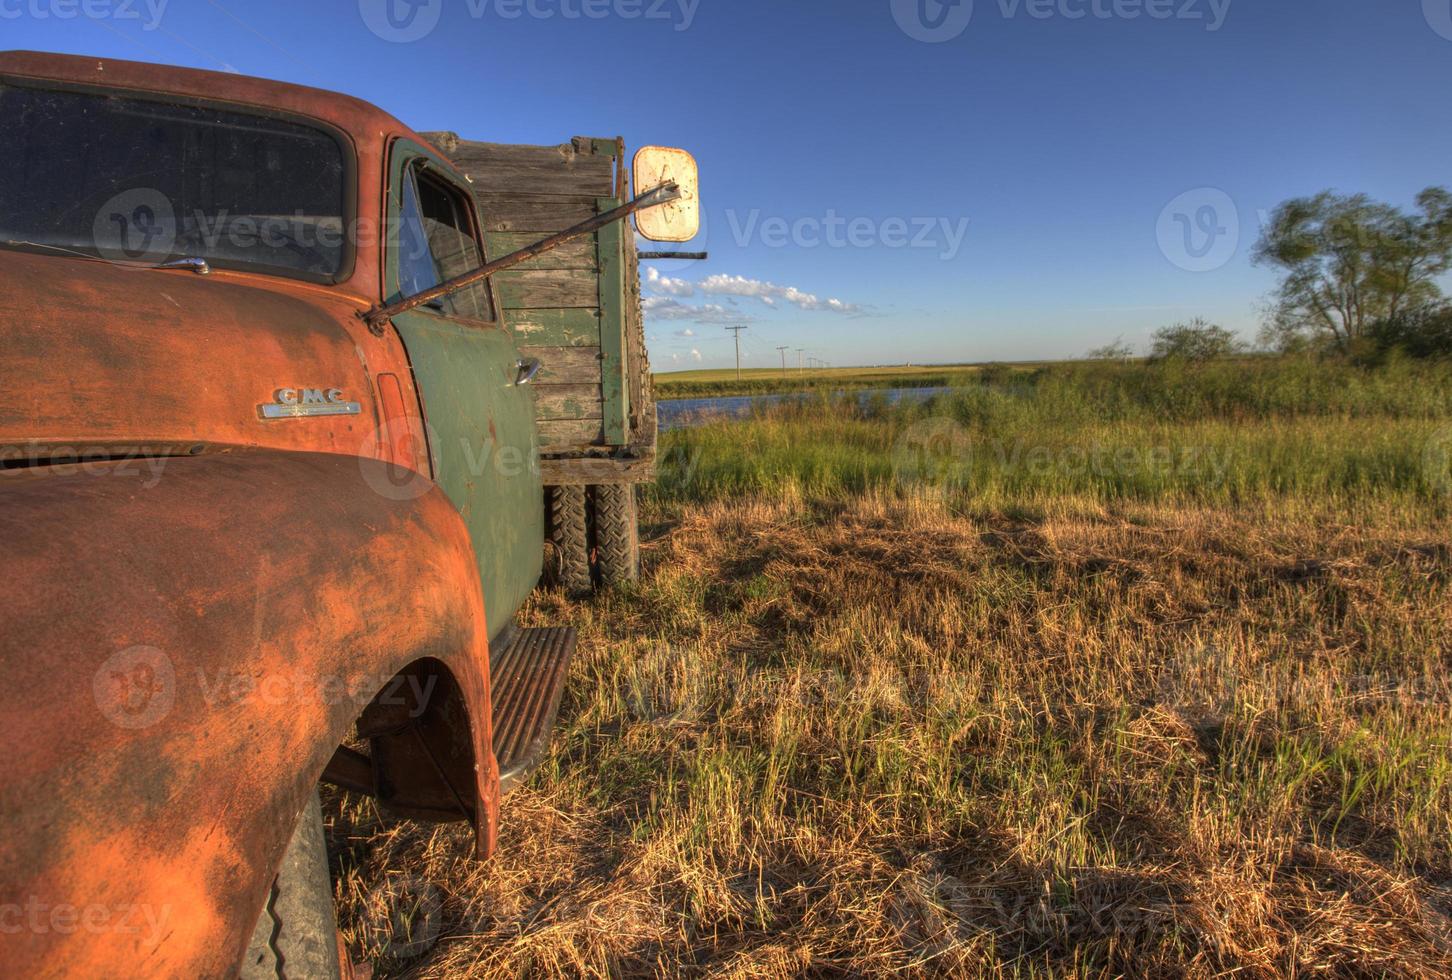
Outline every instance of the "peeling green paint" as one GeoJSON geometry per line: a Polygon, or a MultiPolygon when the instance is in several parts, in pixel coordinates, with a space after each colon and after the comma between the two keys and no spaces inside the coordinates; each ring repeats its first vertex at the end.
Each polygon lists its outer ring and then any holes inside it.
{"type": "Polygon", "coordinates": [[[555,309],[551,310],[526,310],[506,311],[505,318],[521,345],[536,347],[600,347],[600,318],[597,309],[555,309]]]}
{"type": "MultiPolygon", "coordinates": [[[[623,249],[623,223],[618,222],[602,229],[598,232],[600,263],[600,344],[602,355],[602,384],[603,418],[606,445],[623,446],[629,442],[629,395],[625,349],[625,263],[623,249]]],[[[597,206],[602,212],[620,207],[622,202],[616,199],[598,199],[597,206]]]]}

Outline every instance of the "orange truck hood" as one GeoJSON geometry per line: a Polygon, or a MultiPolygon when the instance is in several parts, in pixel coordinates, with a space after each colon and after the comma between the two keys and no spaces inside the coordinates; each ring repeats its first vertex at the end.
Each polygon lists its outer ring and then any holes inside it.
{"type": "Polygon", "coordinates": [[[377,371],[399,371],[398,354],[365,329],[355,315],[364,304],[342,292],[250,275],[164,271],[121,266],[103,261],[0,249],[0,371],[10,381],[0,389],[0,458],[13,466],[18,457],[59,460],[81,456],[148,456],[250,447],[377,456],[378,420],[372,375],[377,371]],[[359,409],[357,414],[265,421],[261,407],[277,402],[281,391],[322,391],[359,409]]]}

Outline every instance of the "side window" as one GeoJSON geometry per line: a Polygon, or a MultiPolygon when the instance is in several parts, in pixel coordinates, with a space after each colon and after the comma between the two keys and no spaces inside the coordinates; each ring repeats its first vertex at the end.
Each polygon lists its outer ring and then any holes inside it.
{"type": "MultiPolygon", "coordinates": [[[[453,186],[424,171],[418,174],[419,201],[425,230],[442,279],[447,280],[470,272],[484,264],[478,242],[474,238],[468,200],[453,186]]],[[[456,315],[478,320],[494,321],[495,315],[487,282],[481,282],[450,296],[456,315]]]]}
{"type": "Polygon", "coordinates": [[[404,181],[402,206],[400,218],[398,260],[400,289],[403,296],[413,295],[443,281],[431,251],[414,181],[410,172],[404,181]]]}
{"type": "MultiPolygon", "coordinates": [[[[482,264],[481,251],[472,234],[468,205],[456,189],[421,169],[411,167],[404,185],[399,240],[399,268],[400,284],[405,296],[477,269],[482,264]]],[[[470,319],[494,321],[495,315],[487,282],[481,282],[442,298],[440,305],[445,312],[470,319]]]]}

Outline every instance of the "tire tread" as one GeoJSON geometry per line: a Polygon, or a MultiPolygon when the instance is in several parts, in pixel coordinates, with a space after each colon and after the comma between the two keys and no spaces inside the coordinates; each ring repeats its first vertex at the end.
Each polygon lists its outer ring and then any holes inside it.
{"type": "Polygon", "coordinates": [[[553,564],[554,578],[559,585],[572,595],[588,594],[592,588],[585,488],[580,486],[565,486],[550,488],[551,517],[551,535],[554,551],[553,564]]]}
{"type": "Polygon", "coordinates": [[[639,579],[639,545],[638,516],[635,485],[621,485],[599,486],[595,488],[595,522],[597,559],[602,583],[606,586],[618,586],[639,579]]]}

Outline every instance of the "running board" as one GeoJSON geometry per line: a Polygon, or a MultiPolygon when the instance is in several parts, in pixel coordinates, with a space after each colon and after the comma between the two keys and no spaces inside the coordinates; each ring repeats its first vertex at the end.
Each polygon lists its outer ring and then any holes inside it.
{"type": "Polygon", "coordinates": [[[500,773],[501,795],[516,786],[545,758],[578,636],[573,628],[542,628],[517,631],[498,652],[491,652],[490,664],[493,711],[493,746],[500,773]]]}

